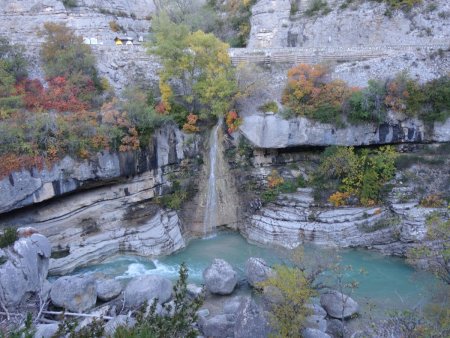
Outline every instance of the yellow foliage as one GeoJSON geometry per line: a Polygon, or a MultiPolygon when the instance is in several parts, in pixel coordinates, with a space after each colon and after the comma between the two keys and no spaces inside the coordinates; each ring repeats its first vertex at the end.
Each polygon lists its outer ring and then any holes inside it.
{"type": "Polygon", "coordinates": [[[160,78],[159,84],[159,88],[161,93],[161,102],[163,103],[166,110],[168,112],[170,111],[171,107],[169,102],[171,97],[173,96],[173,92],[170,86],[167,81],[164,80],[166,79],[160,78]]]}
{"type": "Polygon", "coordinates": [[[328,200],[334,207],[338,207],[346,205],[346,200],[352,195],[348,192],[340,192],[338,191],[331,195],[328,200]]]}

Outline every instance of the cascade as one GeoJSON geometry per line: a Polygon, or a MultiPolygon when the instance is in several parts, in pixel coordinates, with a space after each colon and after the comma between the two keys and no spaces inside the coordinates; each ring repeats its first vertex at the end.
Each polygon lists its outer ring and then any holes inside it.
{"type": "Polygon", "coordinates": [[[206,204],[203,222],[203,231],[204,235],[211,233],[218,224],[218,203],[217,184],[216,186],[217,178],[217,171],[218,141],[218,131],[222,124],[222,119],[219,119],[219,121],[216,125],[211,132],[210,139],[209,164],[209,172],[207,189],[206,200],[206,204]]]}

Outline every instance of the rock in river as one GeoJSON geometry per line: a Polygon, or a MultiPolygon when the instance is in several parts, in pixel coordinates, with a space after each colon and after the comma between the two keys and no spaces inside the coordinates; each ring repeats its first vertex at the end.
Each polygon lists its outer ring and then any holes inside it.
{"type": "Polygon", "coordinates": [[[203,275],[204,280],[207,288],[211,293],[223,295],[227,295],[232,293],[237,283],[237,274],[230,264],[225,261],[221,259],[214,259],[212,264],[208,268],[204,270],[203,275]]]}

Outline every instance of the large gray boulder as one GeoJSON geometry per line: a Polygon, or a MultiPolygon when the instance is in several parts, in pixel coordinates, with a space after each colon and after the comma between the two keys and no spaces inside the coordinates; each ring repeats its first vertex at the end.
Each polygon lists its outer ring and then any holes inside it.
{"type": "Polygon", "coordinates": [[[348,318],[352,316],[358,312],[359,306],[357,302],[353,300],[350,296],[343,294],[337,291],[332,290],[326,293],[322,294],[320,298],[320,302],[322,306],[326,311],[329,316],[340,319],[348,318]]]}
{"type": "Polygon", "coordinates": [[[212,263],[208,268],[204,270],[203,275],[206,287],[211,293],[223,295],[227,295],[232,293],[237,283],[237,274],[230,264],[225,261],[221,259],[214,259],[212,263]]]}
{"type": "Polygon", "coordinates": [[[113,299],[120,295],[122,291],[122,287],[121,283],[116,280],[112,279],[108,279],[110,280],[97,280],[96,284],[97,286],[97,295],[98,299],[105,302],[113,299]]]}
{"type": "Polygon", "coordinates": [[[268,323],[268,319],[262,307],[258,305],[255,301],[250,298],[246,298],[241,304],[237,312],[236,319],[234,330],[234,337],[268,337],[271,331],[268,323]]]}
{"type": "Polygon", "coordinates": [[[245,271],[248,283],[253,287],[255,287],[259,283],[264,281],[271,277],[274,273],[270,266],[266,263],[264,259],[260,258],[250,257],[246,262],[245,267],[245,271]]]}
{"type": "Polygon", "coordinates": [[[154,275],[148,275],[135,278],[131,280],[125,289],[124,294],[126,305],[130,307],[138,307],[146,301],[149,303],[155,298],[157,298],[159,303],[164,303],[170,300],[172,293],[172,282],[165,278],[154,275]]]}
{"type": "Polygon", "coordinates": [[[201,333],[206,337],[224,338],[233,336],[233,330],[235,323],[233,318],[225,314],[217,315],[208,319],[200,316],[198,322],[201,333]]]}
{"type": "Polygon", "coordinates": [[[2,250],[2,260],[4,263],[0,265],[0,301],[8,307],[13,307],[18,305],[28,294],[40,292],[47,277],[49,263],[49,259],[51,254],[51,245],[46,237],[37,233],[33,233],[32,235],[26,238],[20,238],[11,246],[2,250]]]}
{"type": "Polygon", "coordinates": [[[70,311],[77,312],[83,312],[91,308],[96,304],[97,294],[97,289],[96,282],[93,276],[64,276],[56,280],[53,284],[50,293],[50,297],[53,304],[59,307],[62,307],[70,311]]]}

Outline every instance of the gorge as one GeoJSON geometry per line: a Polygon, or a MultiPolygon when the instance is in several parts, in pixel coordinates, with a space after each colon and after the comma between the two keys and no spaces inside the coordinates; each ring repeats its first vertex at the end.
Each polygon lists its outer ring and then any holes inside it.
{"type": "MultiPolygon", "coordinates": [[[[0,234],[5,238],[12,227],[19,239],[0,249],[0,337],[7,336],[16,323],[11,317],[24,318],[32,302],[38,338],[53,335],[41,332],[61,319],[51,311],[72,312],[105,317],[105,326],[121,317],[125,324],[135,320],[142,301],[162,300],[155,306],[161,316],[169,319],[176,292],[171,290],[184,261],[189,272],[187,294],[191,300],[204,293],[205,299],[194,323],[200,334],[207,337],[264,337],[277,330],[269,314],[283,295],[258,285],[274,278],[280,265],[310,273],[314,294],[305,304],[310,307],[293,337],[328,337],[405,336],[404,327],[396,327],[386,312],[410,310],[415,315],[435,305],[447,312],[449,259],[450,147],[449,83],[450,57],[448,13],[450,6],[445,0],[435,0],[433,10],[420,1],[407,11],[374,1],[253,1],[243,7],[216,7],[197,9],[219,11],[218,18],[245,17],[248,23],[246,46],[229,47],[192,27],[184,30],[171,21],[166,31],[159,7],[164,2],[119,0],[110,2],[77,1],[73,8],[58,0],[2,2],[0,21],[11,44],[23,43],[31,74],[43,83],[40,95],[33,94],[34,86],[15,84],[19,97],[45,97],[36,107],[26,102],[19,110],[0,114],[0,234]],[[99,82],[109,84],[81,110],[62,109],[47,99],[55,93],[41,49],[46,45],[44,22],[63,23],[80,37],[94,37],[105,44],[89,44],[99,82]],[[10,154],[41,156],[37,165],[11,160],[10,154]],[[113,45],[114,36],[132,36],[134,45],[113,45]],[[335,314],[327,298],[335,298],[342,315],[335,314]],[[158,33],[169,44],[158,50],[158,33]],[[66,299],[59,298],[70,290],[81,291],[66,299]],[[12,134],[21,124],[30,126],[25,131],[12,134]],[[232,291],[213,291],[214,283],[232,291]],[[301,264],[294,256],[303,249],[301,264]],[[320,2],[323,8],[308,14],[320,2]],[[81,137],[73,137],[71,126],[81,137]]],[[[233,36],[242,36],[239,30],[211,31],[234,44],[233,36]]],[[[437,331],[449,332],[448,320],[440,322],[437,331]]],[[[80,102],[90,95],[73,90],[80,102]]],[[[79,103],[71,95],[68,103],[79,103]]],[[[103,335],[114,336],[113,328],[103,335]]],[[[75,75],[68,83],[80,81],[75,75]]]]}

